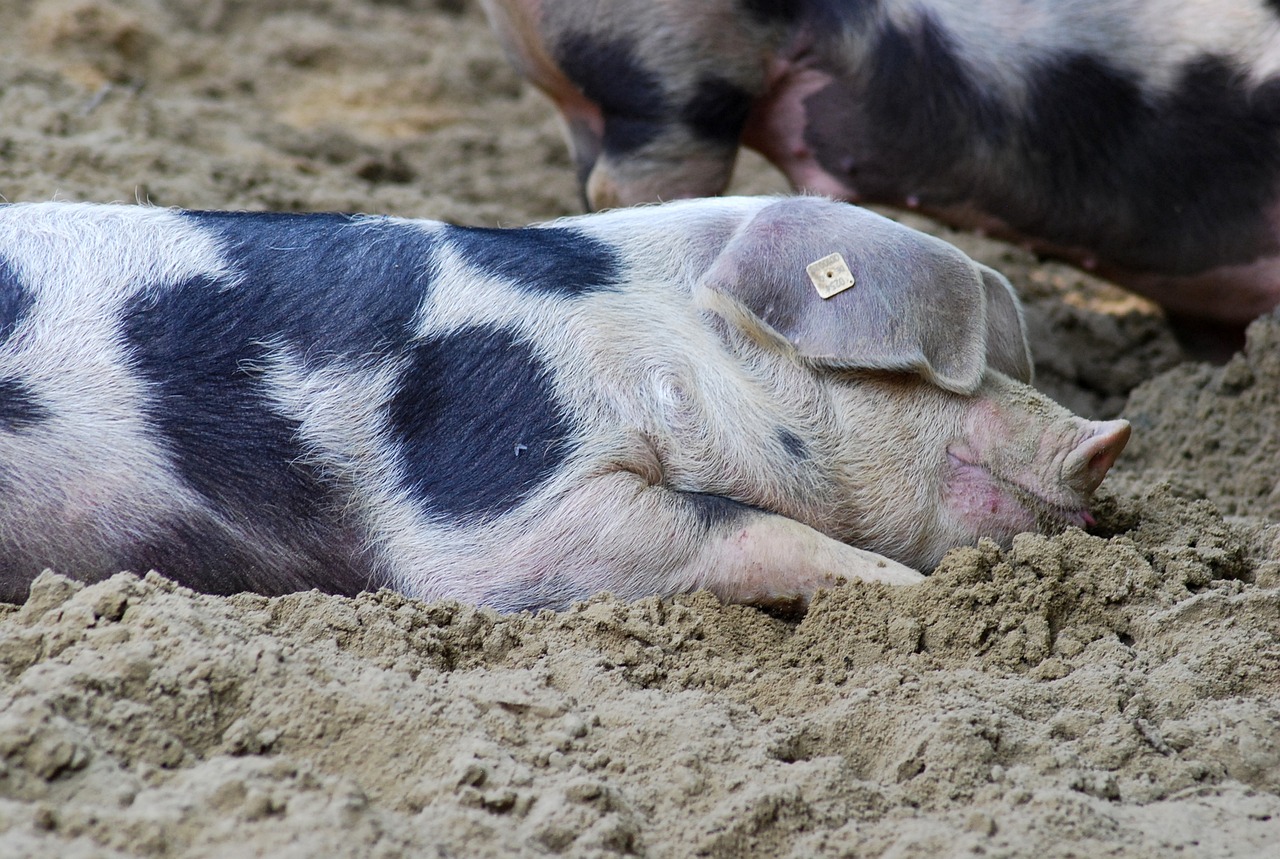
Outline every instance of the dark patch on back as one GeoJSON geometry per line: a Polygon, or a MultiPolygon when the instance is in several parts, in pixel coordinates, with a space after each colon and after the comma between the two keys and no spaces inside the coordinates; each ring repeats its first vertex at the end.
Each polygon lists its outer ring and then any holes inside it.
{"type": "Polygon", "coordinates": [[[215,235],[234,274],[226,281],[200,276],[175,285],[143,289],[122,308],[123,328],[134,369],[151,384],[144,407],[186,484],[214,502],[228,517],[256,516],[273,523],[332,522],[332,487],[300,442],[298,423],[279,412],[262,376],[277,347],[289,346],[310,365],[344,355],[363,359],[401,353],[412,337],[412,322],[434,272],[434,236],[414,226],[336,214],[311,215],[193,212],[184,216],[215,235]]]}
{"type": "Polygon", "coordinates": [[[1272,11],[1275,15],[1280,16],[1280,0],[1264,0],[1264,5],[1272,11]]]}
{"type": "Polygon", "coordinates": [[[157,293],[144,292],[125,305],[123,327],[135,371],[151,384],[143,409],[160,434],[185,482],[226,509],[266,516],[282,512],[292,519],[317,517],[324,489],[320,474],[307,461],[298,437],[299,425],[276,411],[261,375],[271,353],[264,340],[273,333],[256,312],[262,309],[252,290],[245,290],[247,301],[238,300],[237,291],[221,281],[198,277],[157,293]]]}
{"type": "Polygon", "coordinates": [[[735,523],[751,512],[759,512],[754,507],[723,496],[707,493],[681,491],[679,496],[686,500],[704,529],[709,530],[735,523]]]}
{"type": "MultiPolygon", "coordinates": [[[[908,187],[926,184],[931,173],[949,168],[970,149],[973,135],[996,142],[1006,138],[1008,120],[1002,105],[975,82],[969,70],[955,52],[949,32],[929,15],[923,14],[913,29],[902,29],[890,24],[884,25],[872,55],[866,93],[867,131],[873,138],[873,146],[879,156],[895,152],[894,141],[919,141],[924,144],[884,165],[881,172],[889,171],[908,187]]],[[[858,177],[860,182],[875,181],[875,175],[858,177]]],[[[867,193],[876,194],[875,188],[867,187],[867,193]]]]}
{"type": "Polygon", "coordinates": [[[802,439],[790,430],[784,427],[778,430],[777,436],[785,451],[797,460],[809,459],[809,452],[808,447],[802,439]]]}
{"type": "Polygon", "coordinates": [[[667,122],[669,107],[661,76],[645,67],[639,58],[633,44],[619,39],[604,39],[586,32],[569,32],[557,43],[555,55],[562,70],[587,98],[601,108],[604,118],[603,150],[614,156],[629,153],[654,140],[667,122]]]}
{"type": "Polygon", "coordinates": [[[25,287],[8,261],[0,257],[0,344],[5,343],[29,311],[33,302],[33,296],[25,287]]]}
{"type": "Polygon", "coordinates": [[[500,515],[517,507],[560,467],[568,454],[573,427],[555,395],[544,366],[530,345],[510,332],[486,327],[475,327],[417,343],[388,409],[392,433],[401,447],[405,483],[430,511],[452,518],[470,518],[500,515]]]}
{"type": "Polygon", "coordinates": [[[611,245],[574,229],[557,227],[510,229],[467,227],[450,227],[447,232],[448,240],[469,263],[490,275],[510,280],[517,287],[525,291],[576,296],[614,287],[620,283],[622,264],[616,251],[611,245]]]}
{"type": "Polygon", "coordinates": [[[806,139],[825,171],[851,181],[865,202],[899,202],[910,194],[926,208],[965,203],[1003,218],[1015,233],[1042,238],[1058,246],[1091,248],[1107,264],[1173,275],[1195,273],[1220,265],[1245,263],[1278,249],[1268,223],[1268,208],[1280,195],[1280,78],[1253,87],[1242,70],[1223,57],[1205,55],[1186,63],[1168,93],[1144,92],[1141,74],[1117,68],[1105,58],[1071,51],[1045,57],[1027,69],[1027,103],[1016,108],[995,88],[977,81],[959,58],[942,26],[925,15],[909,29],[881,22],[878,41],[864,68],[808,97],[806,139]]]}
{"type": "MultiPolygon", "coordinates": [[[[1186,64],[1172,91],[1158,101],[1145,97],[1135,76],[1110,67],[1102,58],[1073,53],[1045,66],[1032,79],[1026,136],[1030,150],[1039,154],[1042,211],[1020,213],[1019,223],[1057,240],[1097,248],[1115,263],[1170,273],[1190,273],[1224,263],[1247,261],[1274,245],[1264,214],[1280,188],[1280,81],[1272,80],[1250,92],[1242,73],[1222,58],[1206,55],[1186,64]]],[[[1002,201],[1019,213],[1017,194],[1002,201]]]]}
{"type": "Polygon", "coordinates": [[[31,388],[20,380],[9,378],[0,378],[0,428],[11,432],[15,432],[30,428],[51,417],[52,413],[31,388]]]}
{"type": "MultiPolygon", "coordinates": [[[[276,340],[293,338],[301,345],[321,336],[302,319],[285,333],[285,322],[261,298],[265,281],[238,286],[200,276],[166,289],[142,292],[123,307],[123,330],[133,370],[148,383],[141,407],[184,483],[211,503],[209,513],[159,524],[156,532],[123,548],[118,567],[144,572],[153,568],[185,585],[210,593],[256,592],[276,595],[314,587],[348,595],[369,586],[372,564],[360,554],[361,530],[346,502],[354,489],[313,461],[300,436],[300,423],[279,412],[263,376],[276,340]]],[[[288,305],[298,307],[302,300],[295,296],[288,305]]]]}
{"type": "Polygon", "coordinates": [[[737,146],[752,105],[753,97],[749,92],[721,77],[712,75],[700,78],[695,86],[694,94],[681,110],[681,121],[702,139],[732,147],[737,146]]]}
{"type": "Polygon", "coordinates": [[[327,355],[351,356],[395,351],[411,340],[414,317],[436,272],[435,236],[417,226],[340,214],[271,214],[224,212],[190,212],[185,215],[216,234],[226,260],[243,276],[231,292],[218,298],[229,306],[227,311],[253,327],[257,336],[287,340],[308,360],[327,355]]]}

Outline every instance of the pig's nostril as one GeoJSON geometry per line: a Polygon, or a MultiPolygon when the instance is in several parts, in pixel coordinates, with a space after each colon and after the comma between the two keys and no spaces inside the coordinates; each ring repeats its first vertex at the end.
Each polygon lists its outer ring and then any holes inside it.
{"type": "Polygon", "coordinates": [[[1092,423],[1090,435],[1068,458],[1064,465],[1064,481],[1073,488],[1085,494],[1092,493],[1102,481],[1125,447],[1131,435],[1131,425],[1123,419],[1113,421],[1092,423]]]}
{"type": "Polygon", "coordinates": [[[1088,470],[1099,475],[1100,479],[1111,468],[1126,445],[1131,433],[1130,427],[1126,425],[1122,430],[1118,430],[1107,439],[1105,445],[1090,458],[1088,470]]]}

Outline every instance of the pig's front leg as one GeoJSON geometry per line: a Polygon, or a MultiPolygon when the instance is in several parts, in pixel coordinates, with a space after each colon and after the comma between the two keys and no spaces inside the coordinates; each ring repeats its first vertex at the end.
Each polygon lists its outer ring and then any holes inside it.
{"type": "Polygon", "coordinates": [[[530,532],[501,551],[491,567],[505,581],[485,583],[470,596],[497,609],[559,608],[603,590],[628,600],[707,589],[726,602],[763,604],[796,603],[806,606],[816,591],[848,578],[907,585],[923,580],[920,573],[882,556],[847,546],[797,521],[719,496],[681,491],[654,484],[631,472],[600,476],[570,493],[536,522],[530,532]]]}
{"type": "Polygon", "coordinates": [[[704,577],[698,585],[711,591],[724,601],[738,603],[773,604],[797,601],[806,606],[818,589],[830,587],[842,580],[855,579],[899,585],[917,583],[925,578],[919,572],[881,555],[841,543],[804,524],[776,514],[754,511],[728,533],[710,535],[697,562],[704,577]]]}

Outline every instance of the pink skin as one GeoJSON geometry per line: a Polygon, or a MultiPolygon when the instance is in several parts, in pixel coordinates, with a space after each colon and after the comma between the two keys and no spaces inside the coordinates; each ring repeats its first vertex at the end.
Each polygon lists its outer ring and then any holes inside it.
{"type": "Polygon", "coordinates": [[[1089,526],[1095,521],[1084,505],[1128,442],[1131,426],[1124,420],[1102,422],[1077,419],[1066,425],[1058,422],[1044,429],[1034,441],[1035,455],[1022,459],[1025,464],[1013,469],[1002,468],[1011,447],[1010,440],[1024,434],[988,403],[976,409],[969,419],[965,440],[947,446],[948,467],[944,479],[944,503],[965,526],[979,533],[1003,533],[1009,536],[1025,531],[1045,530],[1047,526],[1089,526]]]}
{"type": "MultiPolygon", "coordinates": [[[[852,416],[851,430],[874,414],[880,431],[854,434],[858,442],[834,495],[851,499],[849,508],[772,506],[782,514],[806,523],[840,541],[871,550],[917,570],[932,571],[950,549],[988,538],[1008,548],[1017,533],[1057,533],[1068,527],[1087,527],[1095,523],[1088,509],[1093,494],[1126,445],[1132,431],[1127,420],[1091,421],[1077,416],[1025,384],[991,371],[972,396],[945,392],[914,376],[858,377],[847,401],[835,400],[837,413],[852,416]]],[[[838,384],[830,389],[838,395],[846,389],[838,384]]]]}
{"type": "Polygon", "coordinates": [[[828,73],[813,67],[808,42],[799,42],[785,55],[771,58],[766,74],[766,92],[754,102],[742,135],[742,144],[758,152],[776,166],[799,189],[853,202],[859,201],[856,188],[827,173],[816,160],[803,135],[809,121],[804,103],[807,98],[830,84],[834,78],[828,73]]]}
{"type": "Polygon", "coordinates": [[[1002,480],[978,463],[965,458],[973,454],[962,448],[960,454],[952,447],[947,453],[951,471],[946,480],[948,500],[953,511],[977,531],[1007,530],[1013,533],[1037,530],[1039,515],[1028,504],[1036,504],[1040,510],[1056,508],[1065,524],[1083,527],[1095,524],[1093,517],[1084,507],[1061,507],[1022,482],[1002,480]]]}

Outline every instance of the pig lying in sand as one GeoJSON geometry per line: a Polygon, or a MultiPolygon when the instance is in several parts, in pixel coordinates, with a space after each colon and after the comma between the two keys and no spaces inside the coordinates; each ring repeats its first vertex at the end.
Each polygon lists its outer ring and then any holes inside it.
{"type": "Polygon", "coordinates": [[[848,200],[917,207],[955,225],[980,228],[1080,264],[1155,300],[1174,316],[1236,332],[1280,301],[1280,4],[1261,0],[1158,0],[1027,2],[1021,0],[691,0],[481,0],[507,51],[521,72],[553,99],[564,117],[585,195],[593,208],[719,193],[726,187],[740,143],[763,153],[798,187],[848,200]]]}
{"type": "Polygon", "coordinates": [[[315,587],[344,594],[385,586],[422,598],[453,598],[507,610],[565,606],[600,590],[631,598],[705,588],[732,602],[802,601],[842,577],[911,584],[952,546],[1091,522],[1085,504],[1128,439],[1128,423],[1083,421],[1034,391],[1020,308],[1006,280],[947,244],[856,207],[815,198],[677,202],[504,231],[366,216],[187,212],[128,206],[41,204],[0,208],[0,596],[18,602],[45,566],[93,581],[123,569],[159,571],[200,591],[276,593],[315,587]],[[809,280],[845,274],[855,285],[823,300],[809,280]]]}

